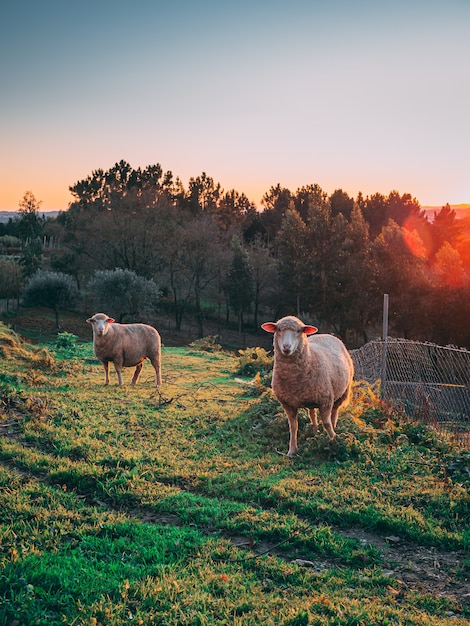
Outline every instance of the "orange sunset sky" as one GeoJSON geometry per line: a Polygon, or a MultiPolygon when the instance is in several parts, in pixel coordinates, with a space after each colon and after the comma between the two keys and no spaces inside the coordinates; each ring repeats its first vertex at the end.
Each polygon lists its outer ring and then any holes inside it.
{"type": "Polygon", "coordinates": [[[224,188],[244,192],[258,207],[264,193],[278,183],[292,190],[316,182],[329,194],[339,187],[351,195],[391,192],[410,193],[424,206],[469,203],[470,89],[470,2],[466,0],[329,0],[241,0],[234,2],[207,0],[146,1],[92,0],[77,2],[23,0],[2,5],[0,44],[0,105],[1,115],[0,210],[15,210],[26,191],[32,192],[45,210],[66,210],[73,197],[67,188],[99,168],[108,169],[122,158],[136,168],[158,163],[186,183],[204,171],[224,188]]]}

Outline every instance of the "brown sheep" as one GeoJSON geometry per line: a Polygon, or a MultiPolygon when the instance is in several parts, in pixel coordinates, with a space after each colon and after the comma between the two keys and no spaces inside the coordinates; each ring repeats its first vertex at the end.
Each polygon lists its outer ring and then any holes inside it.
{"type": "Polygon", "coordinates": [[[103,313],[96,313],[85,321],[92,325],[94,350],[96,357],[102,362],[105,372],[105,384],[109,384],[109,363],[113,362],[117,374],[119,385],[123,386],[122,373],[122,367],[135,367],[131,385],[136,384],[142,369],[144,360],[149,358],[156,372],[156,388],[161,387],[161,341],[159,333],[151,326],[144,324],[124,324],[116,323],[114,319],[103,313]]]}
{"type": "Polygon", "coordinates": [[[297,317],[289,316],[283,318],[276,323],[270,322],[264,323],[261,327],[268,332],[274,333],[274,363],[272,383],[273,392],[283,407],[289,420],[290,440],[288,456],[292,457],[297,453],[298,410],[303,407],[308,408],[315,435],[318,427],[316,409],[319,409],[321,421],[331,439],[336,436],[335,430],[339,408],[348,402],[354,371],[353,362],[344,344],[337,338],[329,334],[321,334],[314,337],[306,337],[317,332],[317,328],[305,324],[297,317]]]}

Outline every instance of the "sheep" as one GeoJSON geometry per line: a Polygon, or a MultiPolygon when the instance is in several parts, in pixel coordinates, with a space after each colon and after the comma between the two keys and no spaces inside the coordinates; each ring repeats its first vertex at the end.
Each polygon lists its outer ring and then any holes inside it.
{"type": "Polygon", "coordinates": [[[85,321],[92,325],[93,335],[94,353],[103,365],[105,373],[105,384],[109,385],[109,363],[113,362],[118,379],[119,386],[123,386],[122,373],[122,367],[136,367],[132,378],[131,385],[136,384],[142,369],[144,360],[149,357],[156,374],[156,384],[157,390],[161,385],[161,341],[160,336],[156,329],[146,324],[124,324],[116,323],[114,319],[103,313],[96,313],[85,321]]]}
{"type": "Polygon", "coordinates": [[[322,424],[332,440],[336,435],[335,430],[339,408],[349,401],[354,369],[353,363],[348,351],[341,340],[330,334],[320,334],[314,337],[306,337],[317,332],[317,327],[305,324],[295,316],[287,316],[276,322],[267,322],[261,325],[264,330],[274,334],[273,340],[274,348],[274,362],[272,388],[275,396],[283,407],[289,422],[290,439],[288,457],[293,457],[297,453],[298,410],[304,406],[308,411],[315,435],[318,429],[316,411],[318,407],[322,424]]]}

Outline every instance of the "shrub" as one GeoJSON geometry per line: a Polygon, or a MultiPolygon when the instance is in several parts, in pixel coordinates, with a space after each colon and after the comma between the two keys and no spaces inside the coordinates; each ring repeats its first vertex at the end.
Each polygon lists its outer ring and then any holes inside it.
{"type": "Polygon", "coordinates": [[[57,339],[55,343],[56,347],[61,349],[68,350],[72,350],[75,348],[78,338],[77,336],[71,333],[66,332],[58,333],[57,339]]]}
{"type": "Polygon", "coordinates": [[[59,316],[59,311],[72,308],[78,300],[79,296],[78,289],[72,277],[64,273],[39,270],[29,278],[22,292],[23,302],[24,306],[37,307],[45,307],[53,310],[55,314],[57,330],[61,331],[59,316]]]}
{"type": "Polygon", "coordinates": [[[161,297],[161,293],[156,283],[151,279],[147,279],[131,271],[117,268],[113,270],[96,271],[93,278],[87,285],[91,293],[95,309],[116,317],[120,323],[126,316],[135,317],[147,311],[151,312],[155,310],[161,297]]]}
{"type": "Polygon", "coordinates": [[[217,342],[218,336],[208,336],[197,340],[189,344],[191,348],[207,352],[218,352],[222,350],[222,346],[217,342]]]}
{"type": "Polygon", "coordinates": [[[244,350],[239,350],[239,365],[236,374],[249,377],[255,376],[258,372],[262,376],[271,372],[273,365],[273,359],[266,350],[260,347],[253,348],[249,348],[244,350]]]}

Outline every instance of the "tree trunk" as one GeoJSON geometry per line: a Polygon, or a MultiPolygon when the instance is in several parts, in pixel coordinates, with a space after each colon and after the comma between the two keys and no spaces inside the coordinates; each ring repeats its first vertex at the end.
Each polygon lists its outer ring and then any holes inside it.
{"type": "Polygon", "coordinates": [[[56,309],[54,309],[55,319],[56,325],[56,329],[58,333],[62,332],[62,331],[59,318],[59,311],[56,309]]]}

